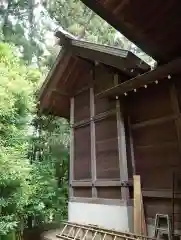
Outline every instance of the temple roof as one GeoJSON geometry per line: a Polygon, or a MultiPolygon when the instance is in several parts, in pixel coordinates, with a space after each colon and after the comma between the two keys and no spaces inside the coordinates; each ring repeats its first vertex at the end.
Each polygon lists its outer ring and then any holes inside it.
{"type": "MultiPolygon", "coordinates": [[[[62,32],[57,32],[57,37],[59,37],[60,43],[62,46],[62,48],[53,67],[49,73],[40,91],[39,97],[40,105],[40,110],[44,112],[63,117],[69,118],[69,98],[75,94],[74,90],[76,85],[80,79],[82,79],[86,72],[90,72],[96,62],[107,66],[115,69],[115,71],[121,72],[129,79],[146,72],[151,69],[149,65],[148,65],[132,53],[126,50],[121,49],[108,46],[105,46],[75,39],[67,35],[62,32]]],[[[84,81],[87,81],[86,77],[84,81]]]]}
{"type": "Polygon", "coordinates": [[[153,57],[160,64],[166,63],[176,58],[181,56],[181,0],[151,0],[153,1],[138,0],[82,0],[83,4],[84,3],[99,15],[131,41],[135,43],[139,47],[149,55],[153,57]]]}

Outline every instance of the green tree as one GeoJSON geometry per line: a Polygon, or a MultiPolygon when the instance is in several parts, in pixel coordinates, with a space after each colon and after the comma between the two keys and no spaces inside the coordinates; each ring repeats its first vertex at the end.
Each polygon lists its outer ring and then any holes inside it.
{"type": "Polygon", "coordinates": [[[35,11],[38,7],[33,0],[27,2],[8,0],[2,8],[0,12],[2,29],[1,35],[1,40],[7,43],[0,43],[0,71],[1,75],[0,92],[0,144],[1,148],[0,155],[1,168],[0,187],[1,194],[0,205],[1,218],[0,219],[0,235],[6,234],[15,229],[19,231],[28,226],[31,227],[40,223],[48,222],[52,220],[65,218],[67,214],[68,184],[68,156],[69,126],[67,122],[61,119],[53,119],[50,117],[39,116],[36,111],[35,105],[36,101],[36,93],[40,85],[42,76],[33,64],[34,58],[37,65],[45,63],[41,59],[46,46],[43,42],[44,34],[47,30],[37,24],[39,18],[41,18],[41,22],[46,22],[46,16],[41,15],[37,18],[35,11]],[[32,67],[26,66],[25,63],[32,65],[32,67]],[[8,45],[13,43],[13,46],[8,45]]]}
{"type": "Polygon", "coordinates": [[[46,29],[42,22],[43,16],[43,12],[39,11],[41,4],[33,0],[24,1],[22,0],[9,0],[1,2],[0,15],[0,23],[2,31],[1,35],[1,39],[5,42],[12,43],[17,46],[22,57],[28,64],[32,64],[34,62],[38,63],[40,58],[44,51],[45,46],[44,41],[45,43],[44,34],[44,29],[46,29]]]}
{"type": "Polygon", "coordinates": [[[39,78],[40,74],[36,70],[29,68],[25,67],[14,54],[16,51],[15,47],[11,47],[7,44],[0,43],[0,71],[1,75],[0,92],[0,141],[3,146],[15,146],[18,144],[22,144],[22,140],[24,142],[26,136],[27,126],[28,121],[30,118],[30,113],[32,108],[34,104],[34,100],[33,96],[34,88],[35,83],[33,78],[39,78]]]}
{"type": "Polygon", "coordinates": [[[41,116],[37,115],[33,120],[32,124],[34,130],[34,134],[32,135],[29,153],[29,157],[33,167],[32,175],[34,180],[31,185],[35,186],[36,190],[28,210],[30,218],[29,225],[33,226],[33,220],[37,224],[52,220],[56,220],[56,221],[64,219],[67,217],[68,184],[68,155],[69,133],[69,125],[66,121],[62,119],[58,119],[51,116],[41,116]],[[41,205],[42,209],[36,207],[41,205]]]}
{"type": "MultiPolygon", "coordinates": [[[[1,211],[0,220],[0,235],[6,234],[12,230],[18,228],[21,216],[29,198],[31,195],[31,191],[29,185],[29,175],[31,168],[26,156],[28,140],[27,137],[27,129],[31,111],[33,106],[33,100],[32,95],[34,86],[34,82],[32,81],[30,72],[34,70],[25,67],[13,53],[16,52],[14,47],[10,47],[8,44],[0,43],[0,72],[1,76],[0,91],[0,162],[1,166],[0,171],[0,213],[1,211]]],[[[35,75],[37,74],[35,70],[35,75]]]]}
{"type": "Polygon", "coordinates": [[[28,226],[31,227],[38,224],[65,218],[67,214],[68,184],[68,158],[69,136],[69,125],[65,120],[54,118],[50,116],[41,116],[37,114],[35,104],[37,90],[42,75],[34,68],[25,66],[22,61],[15,56],[16,48],[4,43],[0,43],[0,71],[1,75],[0,92],[0,160],[1,167],[0,172],[0,235],[6,234],[13,230],[21,230],[28,226]]]}
{"type": "Polygon", "coordinates": [[[155,64],[154,60],[126,38],[112,27],[105,21],[87,7],[79,0],[60,0],[56,1],[54,0],[52,1],[47,1],[46,7],[52,18],[56,20],[58,24],[66,30],[79,38],[87,40],[93,42],[112,46],[121,48],[126,49],[132,52],[145,61],[153,66],[155,64]]]}
{"type": "Polygon", "coordinates": [[[47,4],[47,8],[52,18],[56,20],[60,25],[62,27],[69,32],[80,38],[84,38],[85,39],[93,42],[105,44],[122,47],[123,44],[116,30],[113,28],[106,22],[88,8],[79,0],[71,0],[67,1],[63,0],[56,1],[51,1],[47,4]]]}

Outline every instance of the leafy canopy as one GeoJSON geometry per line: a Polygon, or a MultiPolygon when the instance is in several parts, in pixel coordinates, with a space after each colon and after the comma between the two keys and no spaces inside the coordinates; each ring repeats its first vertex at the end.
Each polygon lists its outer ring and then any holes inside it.
{"type": "Polygon", "coordinates": [[[36,97],[36,93],[41,78],[41,74],[37,69],[24,64],[21,58],[18,58],[15,46],[4,43],[0,43],[0,72],[1,76],[0,89],[0,190],[0,235],[6,234],[16,229],[16,230],[51,221],[55,219],[59,220],[67,216],[68,180],[68,159],[69,127],[68,123],[64,120],[38,115],[35,107],[36,97]]]}

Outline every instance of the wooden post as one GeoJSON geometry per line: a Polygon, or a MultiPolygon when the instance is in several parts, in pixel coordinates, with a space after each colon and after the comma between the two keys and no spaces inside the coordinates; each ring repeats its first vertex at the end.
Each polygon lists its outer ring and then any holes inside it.
{"type": "Polygon", "coordinates": [[[133,176],[134,188],[134,233],[139,235],[143,235],[145,236],[147,235],[147,231],[145,217],[144,212],[143,201],[141,189],[141,182],[140,177],[139,175],[135,175],[133,176]]]}
{"type": "Polygon", "coordinates": [[[134,176],[136,173],[135,156],[134,158],[134,147],[131,128],[130,118],[128,118],[128,125],[129,139],[129,147],[130,155],[132,166],[132,172],[134,176]]]}
{"type": "Polygon", "coordinates": [[[133,176],[134,184],[134,233],[140,235],[141,235],[141,227],[142,229],[141,224],[141,194],[140,181],[140,177],[139,175],[135,175],[133,176]]]}
{"type": "MultiPolygon", "coordinates": [[[[116,107],[117,125],[118,143],[118,151],[119,161],[120,177],[120,181],[128,181],[128,174],[127,163],[126,144],[125,132],[124,119],[122,114],[122,110],[120,104],[120,100],[118,97],[116,100],[116,107]]],[[[129,188],[127,187],[121,187],[121,194],[123,199],[128,200],[129,196],[129,188]]],[[[114,76],[114,84],[117,85],[118,85],[118,76],[116,73],[114,76]]]]}
{"type": "Polygon", "coordinates": [[[69,172],[69,185],[70,183],[69,190],[69,197],[73,197],[73,190],[72,183],[74,179],[74,130],[73,126],[74,122],[74,98],[71,98],[70,101],[70,122],[71,126],[70,139],[70,155],[69,172]]]}
{"type": "MultiPolygon", "coordinates": [[[[94,92],[94,90],[92,86],[90,89],[90,116],[91,120],[90,122],[91,140],[91,164],[92,182],[92,196],[93,198],[97,198],[97,190],[95,186],[96,178],[96,145],[95,140],[96,142],[95,135],[95,124],[94,120],[95,112],[94,92]]],[[[93,79],[94,77],[94,72],[93,74],[93,79]]]]}
{"type": "Polygon", "coordinates": [[[178,144],[180,153],[181,155],[181,124],[180,111],[178,98],[176,89],[174,83],[171,83],[170,92],[170,96],[173,110],[174,114],[176,117],[175,123],[177,135],[178,140],[178,144]]]}

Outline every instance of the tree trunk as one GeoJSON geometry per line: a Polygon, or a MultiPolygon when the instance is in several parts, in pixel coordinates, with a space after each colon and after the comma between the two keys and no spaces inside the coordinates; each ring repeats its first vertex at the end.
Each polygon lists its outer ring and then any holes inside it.
{"type": "Polygon", "coordinates": [[[4,18],[3,16],[4,19],[2,27],[2,30],[5,40],[8,33],[8,26],[9,14],[12,2],[12,0],[8,0],[7,8],[6,9],[4,13],[4,18]]]}
{"type": "Polygon", "coordinates": [[[28,216],[27,223],[28,228],[31,229],[33,228],[33,220],[32,216],[28,216]]]}

